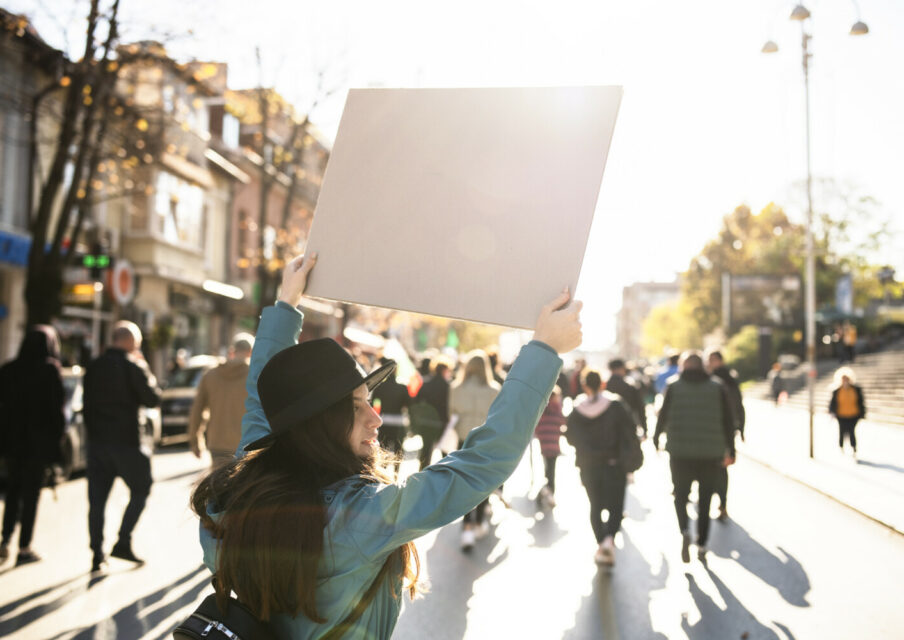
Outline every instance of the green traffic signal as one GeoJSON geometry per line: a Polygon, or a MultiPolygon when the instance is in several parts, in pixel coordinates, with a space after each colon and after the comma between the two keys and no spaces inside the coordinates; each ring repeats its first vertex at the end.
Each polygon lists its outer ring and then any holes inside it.
{"type": "Polygon", "coordinates": [[[90,269],[105,269],[111,267],[111,257],[106,254],[88,254],[83,256],[82,261],[83,267],[90,269]]]}

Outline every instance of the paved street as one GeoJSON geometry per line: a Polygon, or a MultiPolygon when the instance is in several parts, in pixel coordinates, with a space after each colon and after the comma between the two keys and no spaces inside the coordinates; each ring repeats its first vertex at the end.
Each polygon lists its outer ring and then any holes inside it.
{"type": "Polygon", "coordinates": [[[771,467],[807,484],[904,534],[904,467],[901,463],[904,452],[904,429],[898,425],[862,420],[857,424],[858,458],[854,460],[848,447],[844,454],[839,450],[837,421],[825,412],[825,407],[817,406],[814,418],[814,459],[809,459],[809,432],[807,411],[789,406],[776,407],[770,402],[747,399],[745,403],[749,422],[756,427],[748,430],[747,441],[738,445],[745,455],[766,463],[771,467]]]}
{"type": "MultiPolygon", "coordinates": [[[[588,505],[569,456],[560,459],[559,505],[552,514],[535,510],[527,458],[505,488],[513,506],[510,511],[494,501],[494,531],[467,556],[458,549],[459,527],[456,523],[422,538],[419,544],[431,590],[427,596],[405,607],[394,637],[400,640],[521,637],[542,639],[653,638],[900,638],[904,614],[897,601],[899,576],[904,572],[904,537],[755,462],[743,458],[732,471],[729,508],[733,519],[726,524],[714,523],[708,565],[681,563],[665,455],[647,452],[647,461],[631,487],[615,570],[598,570],[592,561],[593,543],[585,512],[588,505]]],[[[88,575],[85,479],[76,479],[58,488],[56,502],[48,490],[42,497],[35,542],[45,561],[16,569],[8,561],[0,570],[0,636],[27,639],[124,639],[161,640],[209,589],[207,572],[200,565],[195,522],[187,507],[187,496],[202,464],[181,448],[170,448],[154,457],[155,484],[148,507],[137,529],[135,547],[149,562],[139,569],[113,559],[109,576],[93,582],[88,575]]],[[[107,533],[111,545],[127,495],[117,484],[108,512],[107,533]]]]}

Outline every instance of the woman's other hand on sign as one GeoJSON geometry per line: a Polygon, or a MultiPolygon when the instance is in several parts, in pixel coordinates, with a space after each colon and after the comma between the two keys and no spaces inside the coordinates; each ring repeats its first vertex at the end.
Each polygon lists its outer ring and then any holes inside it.
{"type": "Polygon", "coordinates": [[[552,348],[558,353],[565,353],[579,347],[582,341],[582,331],[580,317],[582,302],[573,300],[567,287],[562,293],[542,308],[535,327],[534,339],[543,342],[552,348]]]}

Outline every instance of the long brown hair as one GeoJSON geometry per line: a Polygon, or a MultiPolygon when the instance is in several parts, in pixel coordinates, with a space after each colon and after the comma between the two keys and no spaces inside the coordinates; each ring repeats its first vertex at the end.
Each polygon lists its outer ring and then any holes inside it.
{"type": "Polygon", "coordinates": [[[495,382],[489,362],[489,358],[483,350],[477,349],[468,353],[466,363],[464,367],[462,367],[456,380],[454,386],[461,386],[467,379],[475,379],[481,386],[492,386],[495,382]]]}
{"type": "MultiPolygon", "coordinates": [[[[219,606],[224,609],[231,591],[263,621],[278,613],[297,616],[301,613],[318,624],[326,621],[317,611],[315,596],[318,564],[323,552],[326,508],[319,489],[350,476],[360,476],[372,482],[390,483],[393,479],[385,469],[392,454],[379,448],[366,460],[355,455],[349,443],[354,417],[353,396],[348,396],[320,413],[310,418],[268,447],[214,470],[201,480],[191,497],[191,506],[205,527],[217,540],[216,592],[219,606]],[[216,521],[206,511],[210,504],[220,513],[216,521]]],[[[406,543],[388,557],[375,580],[379,583],[394,573],[405,582],[412,598],[418,593],[419,560],[414,543],[406,543]]]]}

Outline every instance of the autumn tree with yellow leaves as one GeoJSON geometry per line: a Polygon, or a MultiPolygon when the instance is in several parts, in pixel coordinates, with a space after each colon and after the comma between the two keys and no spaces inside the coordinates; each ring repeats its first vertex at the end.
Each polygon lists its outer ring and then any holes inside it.
{"type": "Polygon", "coordinates": [[[28,259],[25,290],[28,324],[47,323],[60,313],[64,267],[74,259],[78,240],[85,229],[91,225],[91,210],[99,199],[123,194],[142,186],[130,179],[129,171],[151,160],[144,149],[148,122],[128,97],[117,95],[116,88],[118,72],[124,61],[122,52],[117,52],[119,0],[104,4],[99,0],[91,0],[86,21],[83,55],[73,62],[60,52],[55,52],[34,35],[24,18],[17,17],[0,31],[4,38],[23,38],[31,34],[43,49],[52,51],[49,77],[31,93],[14,96],[29,123],[27,135],[28,158],[26,207],[32,242],[28,259]]]}

